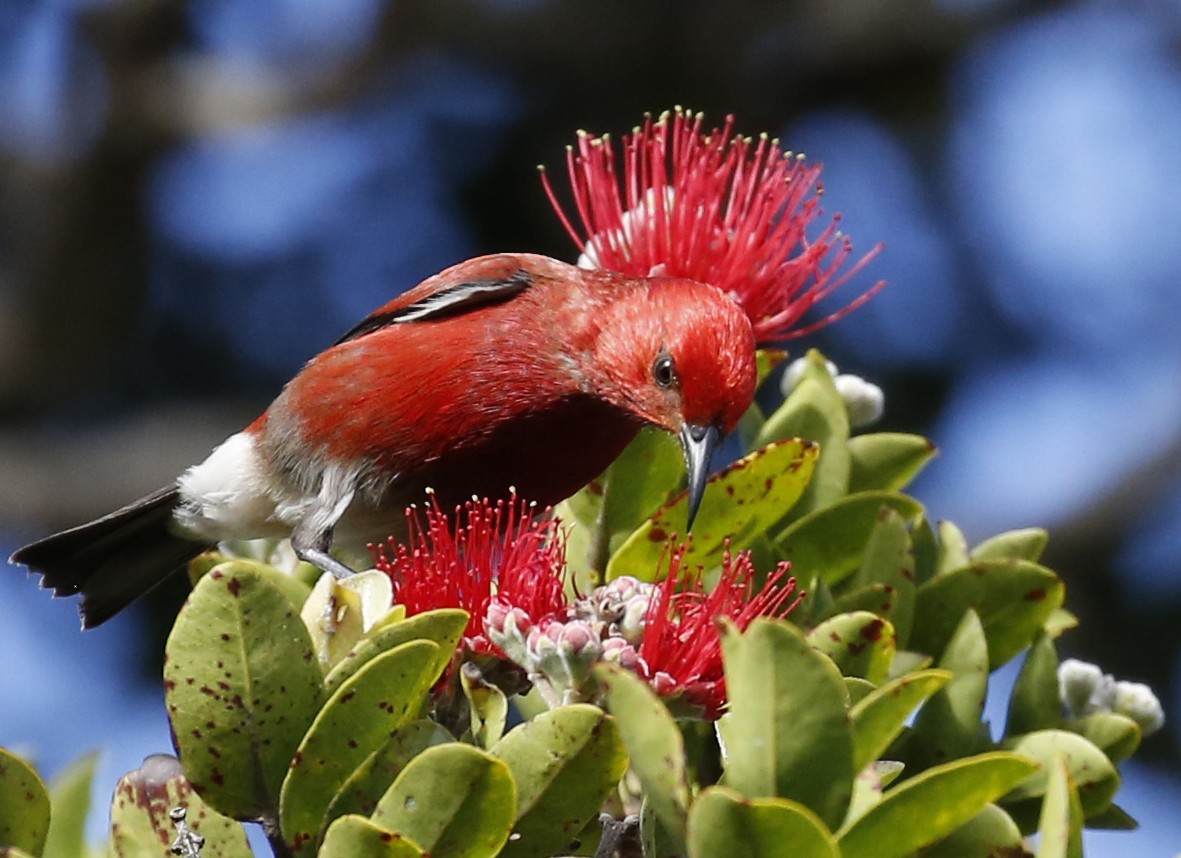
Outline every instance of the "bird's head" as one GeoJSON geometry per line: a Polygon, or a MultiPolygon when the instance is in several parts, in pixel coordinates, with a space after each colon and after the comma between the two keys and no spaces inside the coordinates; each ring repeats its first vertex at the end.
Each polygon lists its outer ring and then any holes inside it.
{"type": "Polygon", "coordinates": [[[739,305],[716,287],[687,279],[652,277],[612,302],[594,347],[594,363],[606,375],[601,394],[646,421],[680,436],[687,461],[691,524],[703,492],[711,455],[718,442],[733,430],[753,401],[756,386],[755,339],[750,321],[739,305]]]}

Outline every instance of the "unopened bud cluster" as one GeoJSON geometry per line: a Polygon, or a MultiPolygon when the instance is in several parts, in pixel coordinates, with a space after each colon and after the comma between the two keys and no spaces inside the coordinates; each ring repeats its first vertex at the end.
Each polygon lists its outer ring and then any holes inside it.
{"type": "MultiPolygon", "coordinates": [[[[873,424],[879,420],[884,412],[884,394],[880,387],[857,375],[839,372],[837,366],[830,361],[826,361],[825,365],[833,380],[835,387],[845,404],[851,428],[859,428],[873,424]]],[[[781,380],[781,388],[784,395],[789,395],[803,375],[808,359],[804,357],[793,361],[786,367],[781,380]]]]}
{"type": "Polygon", "coordinates": [[[1110,674],[1105,674],[1098,666],[1076,659],[1066,659],[1060,664],[1058,672],[1060,699],[1071,716],[1077,717],[1098,712],[1114,712],[1125,716],[1136,722],[1145,736],[1152,734],[1163,726],[1165,719],[1163,708],[1155,694],[1147,684],[1117,680],[1110,674]]]}
{"type": "Polygon", "coordinates": [[[485,615],[484,627],[489,640],[526,671],[530,679],[551,706],[564,705],[588,698],[591,693],[590,667],[599,660],[614,663],[634,671],[642,664],[637,649],[642,641],[646,618],[654,586],[625,575],[597,588],[570,605],[562,615],[551,615],[535,622],[526,612],[497,597],[492,600],[485,615]]]}

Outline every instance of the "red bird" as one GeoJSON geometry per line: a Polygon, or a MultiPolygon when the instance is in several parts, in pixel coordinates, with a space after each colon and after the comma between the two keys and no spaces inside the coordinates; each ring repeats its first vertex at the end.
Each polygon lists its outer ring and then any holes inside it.
{"type": "Polygon", "coordinates": [[[402,510],[432,487],[445,506],[473,496],[501,497],[513,486],[521,496],[548,505],[562,500],[605,470],[645,423],[680,434],[689,470],[690,522],[702,494],[712,449],[751,405],[756,382],[755,339],[750,320],[737,303],[716,287],[689,279],[635,276],[581,269],[543,256],[521,254],[480,257],[447,269],[378,309],[303,368],[260,417],[183,474],[176,483],[93,522],[61,532],[20,549],[10,559],[42,574],[42,585],[59,595],[80,594],[83,628],[101,624],[184,563],[220,540],[290,535],[297,556],[341,577],[353,571],[329,553],[333,547],[357,550],[400,527],[402,510]]]}

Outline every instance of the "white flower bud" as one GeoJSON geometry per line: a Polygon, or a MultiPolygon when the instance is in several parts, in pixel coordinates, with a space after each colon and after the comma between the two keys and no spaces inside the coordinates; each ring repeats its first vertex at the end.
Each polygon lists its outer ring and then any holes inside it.
{"type": "Polygon", "coordinates": [[[851,374],[839,374],[834,379],[834,383],[846,406],[851,427],[857,428],[871,424],[880,419],[884,411],[884,394],[880,387],[858,376],[851,374]]]}
{"type": "Polygon", "coordinates": [[[1150,687],[1144,683],[1121,681],[1116,683],[1112,702],[1112,711],[1124,715],[1136,722],[1145,737],[1157,731],[1164,725],[1165,719],[1162,705],[1150,687]]]}
{"type": "Polygon", "coordinates": [[[1066,659],[1058,667],[1059,693],[1061,701],[1072,714],[1081,715],[1089,711],[1092,697],[1103,683],[1104,676],[1102,670],[1096,665],[1076,659],[1066,659]]]}
{"type": "MultiPolygon", "coordinates": [[[[782,394],[786,396],[790,394],[802,377],[808,364],[807,356],[795,359],[788,364],[783,373],[780,384],[782,394]]],[[[835,378],[838,373],[838,367],[827,359],[825,363],[829,373],[835,378]]]]}

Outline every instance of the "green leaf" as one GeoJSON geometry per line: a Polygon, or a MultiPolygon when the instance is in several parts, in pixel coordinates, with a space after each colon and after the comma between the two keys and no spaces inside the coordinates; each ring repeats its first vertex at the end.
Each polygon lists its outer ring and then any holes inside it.
{"type": "Polygon", "coordinates": [[[861,769],[855,779],[853,792],[842,828],[847,828],[882,800],[886,786],[896,778],[904,770],[904,764],[894,761],[876,761],[861,769]]]}
{"type": "Polygon", "coordinates": [[[937,539],[929,521],[925,514],[920,514],[911,527],[910,535],[915,558],[915,584],[920,586],[935,576],[938,550],[937,539]]]}
{"type": "Polygon", "coordinates": [[[312,856],[328,823],[324,812],[352,774],[385,746],[390,734],[418,715],[434,682],[433,669],[439,647],[429,640],[415,640],[378,655],[345,681],[322,708],[300,744],[281,789],[280,818],[283,837],[297,856],[312,856]]]}
{"type": "Polygon", "coordinates": [[[754,443],[760,446],[790,438],[800,438],[820,444],[820,456],[806,490],[793,511],[798,515],[826,506],[847,493],[852,459],[847,444],[850,431],[847,408],[836,388],[822,355],[817,350],[809,350],[803,375],[778,409],[769,416],[754,443]]]}
{"type": "Polygon", "coordinates": [[[1098,814],[1108,807],[1119,786],[1120,778],[1114,766],[1100,749],[1083,737],[1065,730],[1042,730],[1003,741],[1002,747],[1039,764],[1040,770],[1032,775],[1005,796],[1004,803],[1043,796],[1047,790],[1049,774],[1056,756],[1064,757],[1079,794],[1086,815],[1098,814]]]}
{"type": "Polygon", "coordinates": [[[878,688],[875,684],[859,677],[844,676],[843,680],[848,697],[850,706],[862,700],[878,688]]]}
{"type": "Polygon", "coordinates": [[[967,543],[965,537],[956,525],[949,521],[940,521],[937,527],[938,536],[935,560],[935,575],[941,575],[951,571],[960,569],[968,564],[970,559],[967,543]]]}
{"type": "Polygon", "coordinates": [[[1037,858],[1082,858],[1082,832],[1084,816],[1079,796],[1064,758],[1059,756],[1053,759],[1049,765],[1046,788],[1039,825],[1040,841],[1037,858]]]}
{"type": "Polygon", "coordinates": [[[873,613],[861,611],[837,615],[823,622],[807,633],[807,640],[812,646],[833,660],[844,676],[861,677],[876,685],[886,680],[896,647],[896,638],[892,624],[873,613]]]}
{"type": "Polygon", "coordinates": [[[183,807],[186,811],[186,825],[207,840],[201,852],[202,858],[248,858],[252,855],[244,829],[241,825],[209,808],[186,779],[179,761],[168,755],[159,754],[147,757],[140,768],[125,775],[116,787],[111,809],[111,840],[108,855],[112,858],[141,858],[148,855],[164,855],[166,847],[175,840],[177,832],[169,813],[172,808],[183,807]]]}
{"type": "Polygon", "coordinates": [[[952,674],[952,679],[929,699],[920,711],[906,746],[906,761],[920,771],[940,762],[961,757],[981,749],[987,742],[981,719],[988,683],[987,645],[979,618],[970,609],[964,616],[938,662],[938,667],[952,674]]]}
{"type": "Polygon", "coordinates": [[[1048,542],[1049,534],[1041,528],[1028,528],[1004,532],[982,542],[970,551],[970,561],[992,560],[1024,560],[1036,563],[1040,558],[1048,542]]]}
{"type": "Polygon", "coordinates": [[[723,623],[722,645],[730,707],[726,729],[728,755],[724,783],[751,798],[779,796],[806,805],[831,828],[840,823],[849,800],[854,775],[852,734],[847,720],[845,691],[838,671],[830,660],[814,650],[801,633],[785,621],[758,619],[741,635],[731,623],[723,623]]]}
{"type": "Polygon", "coordinates": [[[468,613],[456,607],[426,611],[407,618],[378,624],[345,655],[328,674],[324,681],[325,693],[331,695],[348,679],[375,657],[411,641],[428,640],[438,645],[430,670],[433,674],[432,682],[440,676],[449,662],[468,623],[468,613]]]}
{"type": "MultiPolygon", "coordinates": [[[[728,541],[730,549],[736,551],[745,548],[781,518],[795,504],[809,479],[818,451],[815,445],[795,438],[765,447],[736,462],[710,479],[694,526],[692,544],[682,561],[684,569],[699,565],[709,570],[720,564],[728,541]]],[[[683,492],[674,503],[664,508],[633,532],[610,560],[607,567],[608,580],[628,574],[644,580],[654,580],[670,536],[683,531],[687,516],[687,497],[683,492]]]]}
{"type": "Polygon", "coordinates": [[[899,491],[906,487],[938,451],[934,444],[922,436],[898,433],[878,432],[851,437],[848,442],[851,464],[848,491],[852,493],[874,490],[899,491]]]}
{"type": "Polygon", "coordinates": [[[722,855],[731,858],[780,858],[787,848],[792,858],[841,858],[832,834],[815,814],[803,805],[781,798],[746,798],[734,790],[714,786],[706,789],[694,803],[689,817],[687,842],[689,858],[717,858],[722,855]]]}
{"type": "Polygon", "coordinates": [[[512,838],[501,854],[506,858],[539,858],[563,852],[576,834],[595,819],[605,799],[615,788],[627,769],[628,758],[615,720],[594,705],[576,704],[549,711],[509,732],[490,752],[508,765],[518,789],[518,814],[512,838]]]}
{"type": "Polygon", "coordinates": [[[347,815],[336,819],[326,833],[323,846],[317,854],[317,858],[412,858],[426,858],[425,853],[409,839],[381,827],[364,817],[357,815],[347,815]]]}
{"type": "Polygon", "coordinates": [[[1010,736],[1058,726],[1062,720],[1062,705],[1059,698],[1058,667],[1058,656],[1052,640],[1046,634],[1039,634],[1031,645],[1010,697],[1005,735],[1010,736]]]}
{"type": "Polygon", "coordinates": [[[854,744],[854,770],[860,770],[880,756],[901,733],[910,714],[917,706],[945,685],[954,676],[946,670],[924,670],[902,676],[880,687],[853,705],[849,713],[852,724],[854,744]]]}
{"type": "Polygon", "coordinates": [[[1086,822],[1086,828],[1093,830],[1122,831],[1131,831],[1139,828],[1139,823],[1119,806],[1113,803],[1103,811],[1088,818],[1086,822]]]}
{"type": "Polygon", "coordinates": [[[980,616],[988,642],[990,666],[994,669],[1005,663],[1027,647],[1064,598],[1064,583],[1052,570],[1027,561],[990,560],[977,562],[963,568],[943,573],[920,587],[917,594],[915,626],[910,644],[913,649],[933,654],[941,651],[966,610],[972,609],[980,616]]]}
{"type": "Polygon", "coordinates": [[[1132,756],[1139,746],[1142,736],[1141,728],[1131,719],[1121,714],[1113,712],[1097,712],[1070,721],[1065,725],[1066,729],[1079,734],[1102,750],[1114,765],[1132,756]]]}
{"type": "Polygon", "coordinates": [[[40,855],[50,824],[50,803],[49,794],[43,782],[31,765],[7,749],[0,747],[0,847],[9,847],[40,855]]]}
{"type": "Polygon", "coordinates": [[[376,750],[347,777],[329,804],[323,818],[327,820],[354,813],[367,816],[373,812],[379,800],[410,760],[429,747],[454,741],[454,737],[441,726],[427,719],[420,719],[403,725],[394,730],[382,746],[376,750]]]}
{"type": "Polygon", "coordinates": [[[667,708],[645,682],[629,671],[609,663],[600,663],[594,667],[594,675],[603,686],[606,706],[613,716],[630,759],[630,766],[640,781],[645,798],[668,833],[679,842],[683,842],[690,798],[686,774],[684,742],[681,733],[667,708]]]}
{"type": "Polygon", "coordinates": [[[1044,624],[1043,629],[1054,640],[1065,632],[1077,627],[1079,623],[1078,618],[1066,609],[1059,607],[1054,610],[1044,624]]]}
{"type": "Polygon", "coordinates": [[[1020,829],[1006,812],[994,804],[987,804],[973,817],[950,834],[922,851],[923,858],[1001,858],[1006,855],[1021,858],[1028,855],[1023,846],[1020,829]]]}
{"type": "Polygon", "coordinates": [[[177,619],[166,645],[165,698],[176,742],[190,782],[209,804],[226,815],[244,820],[275,816],[280,786],[293,753],[322,702],[322,673],[314,655],[308,631],[282,590],[250,564],[226,563],[217,567],[199,581],[177,619]]]}
{"type": "Polygon", "coordinates": [[[914,615],[916,594],[915,575],[915,558],[905,521],[898,513],[887,507],[883,507],[871,533],[860,567],[854,579],[859,584],[880,584],[887,588],[891,596],[887,613],[881,614],[894,625],[900,647],[905,647],[909,640],[914,615]]]}
{"type": "Polygon", "coordinates": [[[508,765],[488,753],[460,742],[429,747],[409,763],[379,802],[371,818],[374,824],[407,837],[431,855],[449,858],[477,858],[497,856],[508,839],[517,813],[517,791],[508,765]]]}
{"type": "Polygon", "coordinates": [[[941,765],[916,776],[887,792],[884,799],[838,835],[842,858],[901,858],[944,837],[969,821],[988,804],[1005,793],[1035,770],[1035,765],[1014,754],[991,752],[941,765]]]}
{"type": "Polygon", "coordinates": [[[499,687],[485,679],[479,667],[469,662],[462,665],[459,671],[462,690],[468,703],[470,726],[469,730],[472,742],[480,747],[491,748],[503,736],[508,719],[509,709],[508,699],[499,687]]]}
{"type": "Polygon", "coordinates": [[[40,858],[77,858],[86,854],[85,828],[90,806],[91,787],[98,754],[90,753],[78,759],[56,777],[51,787],[51,801],[52,811],[48,833],[40,858]]]}
{"type": "Polygon", "coordinates": [[[869,534],[884,507],[894,510],[905,520],[913,520],[922,513],[922,505],[907,496],[886,492],[865,492],[843,498],[829,506],[811,513],[794,522],[775,537],[775,543],[785,560],[791,561],[798,577],[819,576],[830,585],[840,582],[858,569],[864,556],[869,534]],[[866,539],[856,538],[858,534],[866,534],[866,539]]]}

